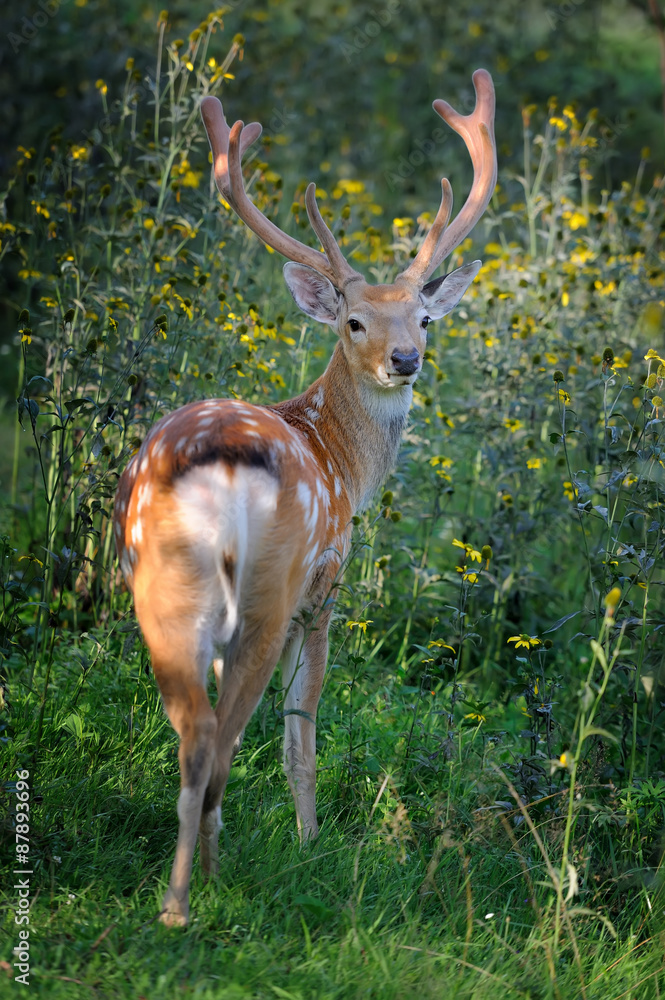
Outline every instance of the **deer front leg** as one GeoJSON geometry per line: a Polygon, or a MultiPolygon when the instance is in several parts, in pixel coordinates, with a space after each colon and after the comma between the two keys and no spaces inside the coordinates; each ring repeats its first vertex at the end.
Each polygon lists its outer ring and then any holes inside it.
{"type": "Polygon", "coordinates": [[[296,811],[298,830],[301,842],[318,835],[316,810],[316,713],[324,678],[328,652],[328,633],[331,611],[324,611],[319,617],[313,629],[303,641],[303,631],[299,628],[284,654],[281,679],[286,690],[285,707],[284,769],[293,795],[296,811]]]}

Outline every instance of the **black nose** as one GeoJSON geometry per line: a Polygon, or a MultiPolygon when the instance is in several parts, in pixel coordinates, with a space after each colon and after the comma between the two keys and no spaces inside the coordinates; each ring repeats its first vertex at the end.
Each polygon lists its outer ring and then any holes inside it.
{"type": "Polygon", "coordinates": [[[391,358],[396,374],[405,375],[410,375],[414,373],[418,370],[419,362],[419,352],[414,348],[408,354],[396,349],[392,352],[391,358]]]}

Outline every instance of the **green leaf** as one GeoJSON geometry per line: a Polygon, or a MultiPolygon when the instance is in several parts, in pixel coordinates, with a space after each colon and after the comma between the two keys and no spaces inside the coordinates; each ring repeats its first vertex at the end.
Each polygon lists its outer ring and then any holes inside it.
{"type": "Polygon", "coordinates": [[[82,397],[80,398],[76,398],[65,402],[65,406],[69,414],[73,412],[77,409],[87,404],[95,405],[95,401],[89,397],[82,397]]]}
{"type": "Polygon", "coordinates": [[[607,668],[607,661],[604,649],[602,647],[597,641],[596,639],[591,639],[590,644],[591,648],[604,670],[608,669],[607,668]]]}

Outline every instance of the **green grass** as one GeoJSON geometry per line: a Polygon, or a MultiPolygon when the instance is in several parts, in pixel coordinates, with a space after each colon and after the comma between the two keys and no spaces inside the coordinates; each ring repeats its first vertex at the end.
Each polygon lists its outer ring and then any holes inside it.
{"type": "MultiPolygon", "coordinates": [[[[33,958],[30,989],[39,996],[158,997],[180,994],[207,997],[435,997],[446,991],[457,997],[581,997],[658,996],[662,949],[651,939],[663,896],[610,878],[584,893],[587,905],[573,906],[556,954],[553,945],[555,894],[547,882],[547,866],[496,768],[505,763],[505,750],[471,730],[459,735],[452,754],[427,770],[421,762],[411,771],[405,761],[405,739],[413,710],[413,694],[390,682],[358,706],[351,757],[339,694],[329,692],[322,706],[319,761],[320,838],[302,849],[298,846],[292,802],[280,765],[279,723],[274,713],[256,714],[235,764],[224,804],[223,854],[219,879],[204,885],[198,870],[192,882],[192,922],[185,931],[168,931],[155,921],[176,841],[177,742],[162,712],[155,687],[136,651],[122,664],[112,651],[88,678],[74,726],[70,709],[78,681],[62,643],[58,673],[68,678],[51,691],[38,763],[32,774],[32,849],[40,859],[30,923],[33,958]],[[592,911],[602,901],[603,917],[592,911]]],[[[31,700],[26,696],[13,705],[13,752],[23,765],[31,767],[31,700]]],[[[556,844],[559,820],[533,803],[535,825],[556,844]]],[[[5,960],[11,960],[12,910],[4,920],[5,960]]]]}

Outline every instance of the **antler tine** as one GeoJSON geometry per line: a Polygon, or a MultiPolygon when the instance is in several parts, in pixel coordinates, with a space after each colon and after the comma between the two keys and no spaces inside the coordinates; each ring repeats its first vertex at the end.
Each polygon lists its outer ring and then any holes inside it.
{"type": "Polygon", "coordinates": [[[491,198],[497,180],[497,164],[494,131],[495,94],[491,75],[485,70],[479,69],[472,75],[476,96],[476,107],[470,115],[462,115],[444,100],[436,100],[433,104],[434,109],[463,139],[471,157],[474,169],[474,178],[471,191],[463,207],[453,222],[447,229],[439,227],[439,234],[430,240],[431,234],[439,220],[439,215],[415,259],[400,277],[422,283],[463,240],[483,215],[491,198]]]}
{"type": "MultiPolygon", "coordinates": [[[[210,96],[202,99],[200,107],[203,121],[208,136],[213,158],[213,166],[216,183],[221,194],[228,203],[232,205],[232,197],[230,188],[228,166],[228,154],[230,130],[225,118],[221,102],[215,97],[210,96]]],[[[255,122],[248,125],[243,129],[241,140],[241,154],[260,137],[262,130],[260,123],[255,122]]]]}
{"type": "Polygon", "coordinates": [[[340,286],[356,273],[346,261],[316,207],[313,214],[308,204],[308,213],[314,229],[327,253],[322,253],[289,236],[272,223],[253,203],[244,189],[241,164],[242,153],[260,136],[262,130],[258,122],[247,125],[238,120],[230,130],[225,119],[221,103],[216,97],[206,97],[201,102],[201,112],[213,155],[215,180],[220,193],[246,225],[265,243],[290,260],[307,265],[326,277],[336,286],[340,286]]]}
{"type": "Polygon", "coordinates": [[[312,182],[307,186],[305,201],[308,217],[313,230],[318,237],[333,268],[343,283],[353,278],[361,277],[357,271],[352,268],[342,253],[333,234],[322,217],[316,199],[316,185],[312,182]]]}
{"type": "Polygon", "coordinates": [[[440,240],[444,233],[448,224],[453,204],[453,195],[451,186],[447,178],[442,178],[441,182],[442,192],[441,202],[435,219],[416,257],[408,268],[398,276],[398,280],[414,281],[418,283],[423,283],[427,274],[434,270],[434,266],[430,266],[440,240]]]}

